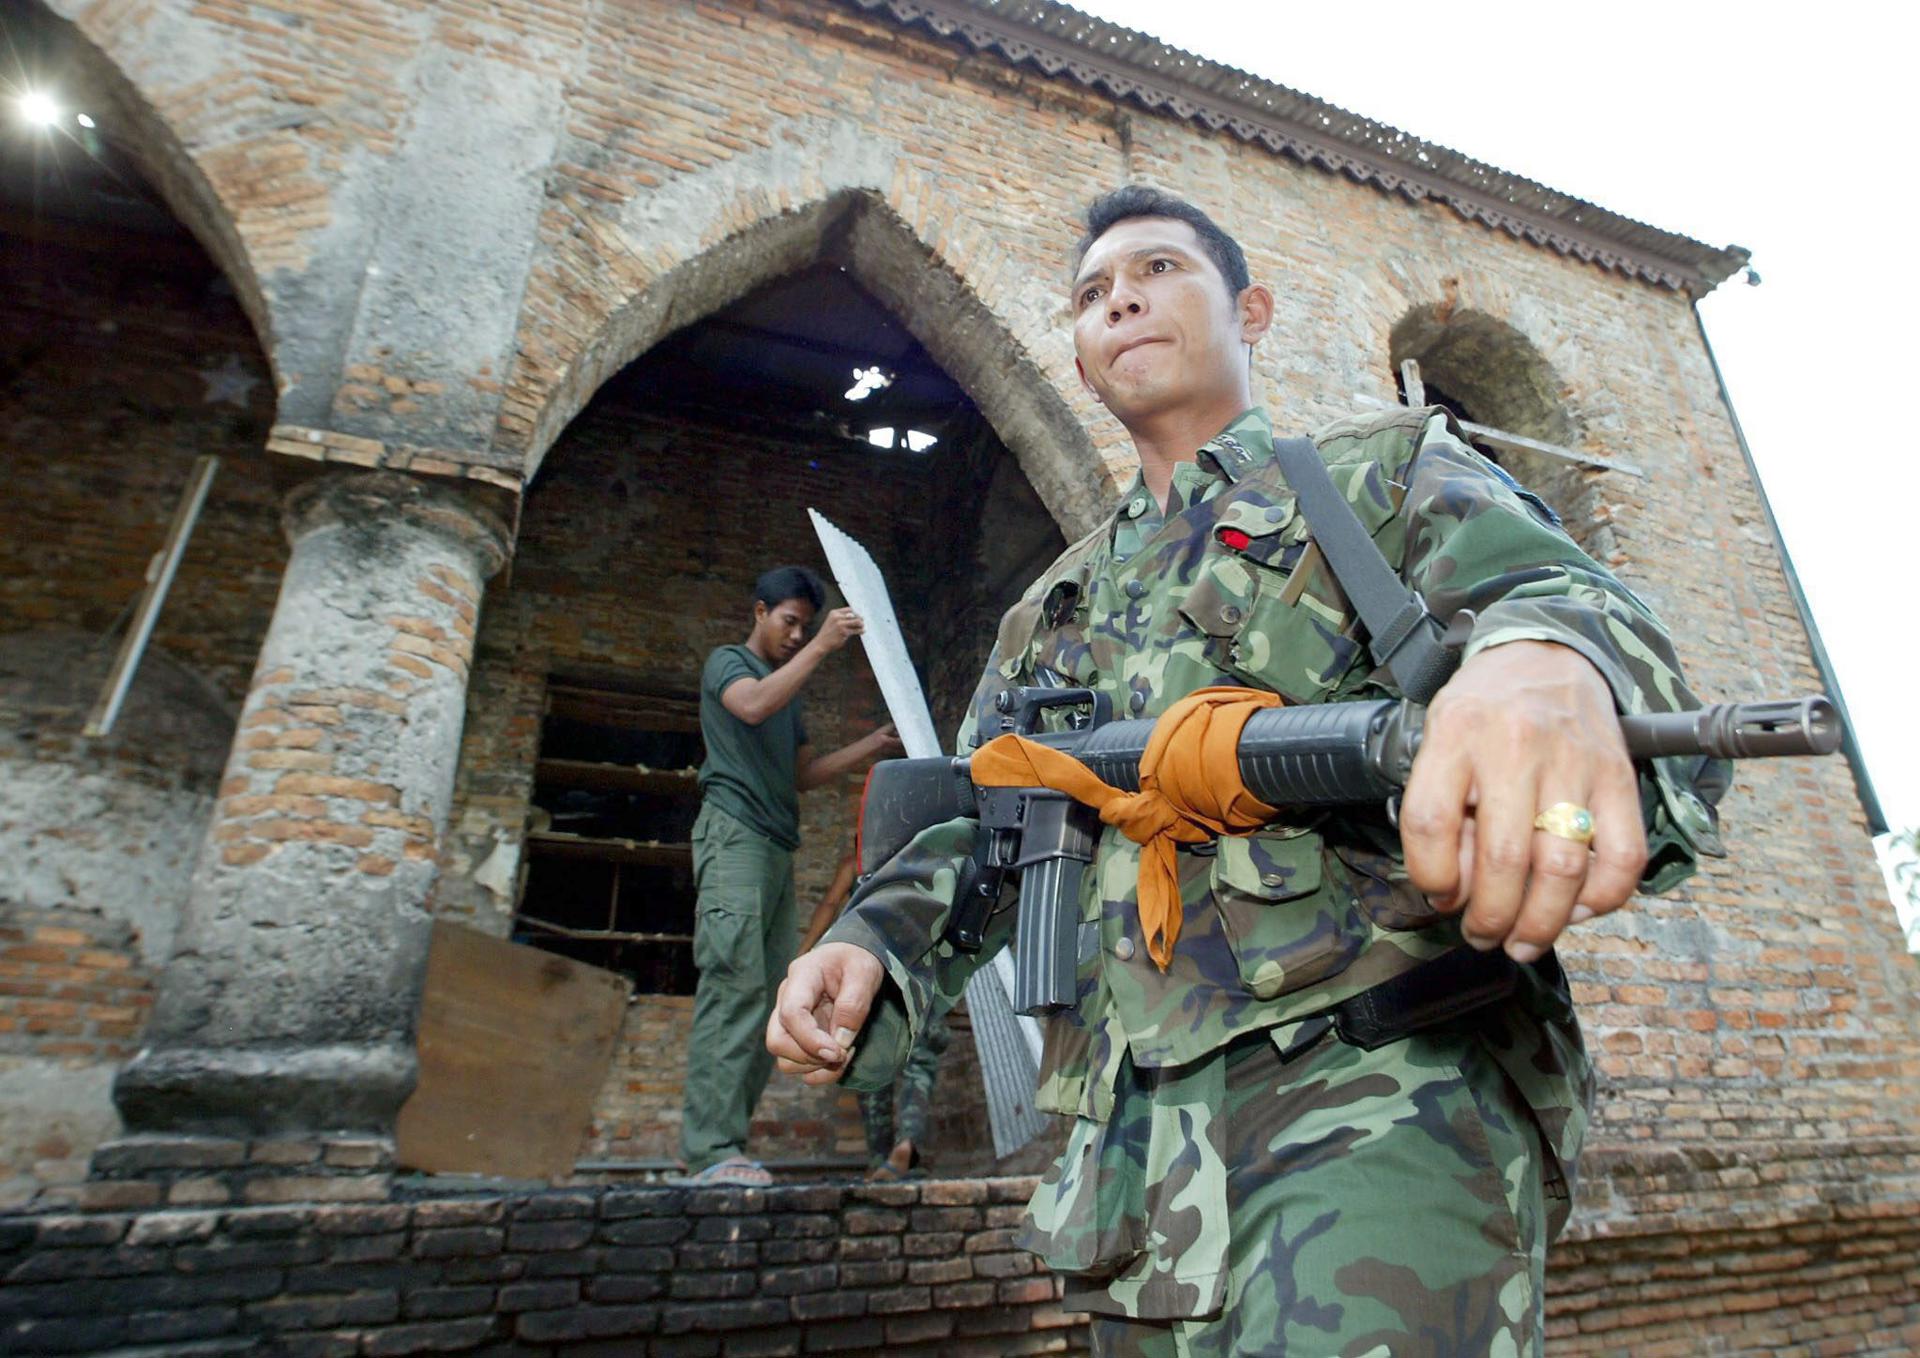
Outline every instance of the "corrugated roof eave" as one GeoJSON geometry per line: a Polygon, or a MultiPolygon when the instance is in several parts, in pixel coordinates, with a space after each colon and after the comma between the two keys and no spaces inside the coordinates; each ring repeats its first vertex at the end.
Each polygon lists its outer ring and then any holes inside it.
{"type": "Polygon", "coordinates": [[[1287,87],[1203,58],[1051,0],[844,0],[865,11],[886,13],[903,26],[915,26],[1005,59],[1240,139],[1417,202],[1432,198],[1447,203],[1464,217],[1547,249],[1660,286],[1703,295],[1747,265],[1749,252],[1737,246],[1717,247],[1625,217],[1287,87]]]}

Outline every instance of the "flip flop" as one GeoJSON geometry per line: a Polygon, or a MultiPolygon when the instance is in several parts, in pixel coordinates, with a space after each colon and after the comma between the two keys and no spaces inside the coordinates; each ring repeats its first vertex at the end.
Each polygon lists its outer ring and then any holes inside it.
{"type": "Polygon", "coordinates": [[[712,1164],[680,1181],[687,1186],[715,1186],[770,1187],[773,1182],[770,1172],[761,1164],[742,1155],[736,1155],[712,1164]]]}

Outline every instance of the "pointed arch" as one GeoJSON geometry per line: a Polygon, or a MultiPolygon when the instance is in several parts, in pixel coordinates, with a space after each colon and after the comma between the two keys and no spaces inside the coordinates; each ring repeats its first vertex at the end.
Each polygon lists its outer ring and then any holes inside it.
{"type": "MultiPolygon", "coordinates": [[[[1582,440],[1581,423],[1569,403],[1569,384],[1540,348],[1518,327],[1485,310],[1458,304],[1457,294],[1450,293],[1440,302],[1413,306],[1393,325],[1389,338],[1389,363],[1396,374],[1405,360],[1417,360],[1428,401],[1446,405],[1462,417],[1515,434],[1565,446],[1578,446],[1582,440]]],[[[1591,553],[1604,558],[1616,548],[1611,529],[1593,513],[1599,499],[1595,476],[1576,464],[1524,451],[1506,451],[1498,457],[1517,478],[1553,506],[1572,535],[1591,553]]]]}
{"type": "MultiPolygon", "coordinates": [[[[777,192],[761,216],[737,203],[732,220],[740,223],[700,249],[670,261],[613,311],[544,393],[527,438],[524,475],[530,480],[560,433],[605,381],[669,333],[695,323],[767,283],[822,261],[838,264],[889,309],[937,363],[967,391],[1069,539],[1098,520],[1113,484],[1080,418],[1013,330],[985,301],[954,261],[968,252],[940,236],[930,244],[877,189],[851,188],[823,194],[795,208],[779,210],[777,192]]],[[[1063,334],[1055,358],[1064,370],[1071,354],[1063,334]]],[[[619,242],[629,268],[640,257],[632,246],[619,242]]],[[[969,241],[976,264],[989,249],[969,241]]]]}

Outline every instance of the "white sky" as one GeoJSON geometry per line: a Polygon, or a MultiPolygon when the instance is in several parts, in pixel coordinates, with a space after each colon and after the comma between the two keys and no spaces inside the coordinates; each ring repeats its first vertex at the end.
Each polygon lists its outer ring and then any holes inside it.
{"type": "Polygon", "coordinates": [[[1912,60],[1920,25],[1905,5],[1714,5],[1628,0],[1588,8],[1495,0],[1441,6],[1382,0],[1363,5],[1252,3],[1247,0],[1070,0],[1077,8],[1333,103],[1623,214],[1706,242],[1748,247],[1763,286],[1724,283],[1700,307],[1741,421],[1846,697],[1886,817],[1896,829],[1920,820],[1920,710],[1901,711],[1920,677],[1914,562],[1920,538],[1920,454],[1903,321],[1916,314],[1911,210],[1912,60]]]}

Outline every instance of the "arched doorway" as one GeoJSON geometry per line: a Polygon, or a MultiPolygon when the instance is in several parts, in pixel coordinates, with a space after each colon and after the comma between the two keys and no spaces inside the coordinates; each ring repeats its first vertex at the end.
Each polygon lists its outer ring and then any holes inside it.
{"type": "Polygon", "coordinates": [[[151,129],[133,124],[96,59],[67,26],[31,5],[6,15],[7,100],[0,107],[0,452],[8,477],[0,513],[0,953],[10,983],[0,998],[0,1202],[84,1178],[88,1153],[119,1127],[108,1093],[115,1067],[138,1047],[157,972],[169,954],[192,869],[286,557],[277,512],[291,470],[270,465],[263,450],[276,403],[268,361],[232,281],[152,186],[144,153],[151,129]],[[213,455],[220,464],[122,708],[104,737],[84,735],[133,612],[199,461],[213,455]]]}
{"type": "MultiPolygon", "coordinates": [[[[555,439],[604,382],[672,332],[737,301],[751,291],[826,260],[844,269],[904,327],[989,421],[1056,522],[1075,535],[1099,519],[1112,489],[1085,428],[1027,346],[1016,339],[1010,319],[987,304],[973,284],[911,228],[880,190],[863,188],[842,190],[760,219],[678,260],[605,318],[597,331],[571,354],[563,379],[542,391],[540,408],[532,414],[526,473],[531,481],[555,439]]],[[[1006,287],[1001,291],[1031,313],[1031,290],[1006,287]]],[[[665,254],[686,247],[676,240],[660,247],[665,254]]],[[[1007,261],[988,262],[1005,272],[1007,261]]]]}
{"type": "MultiPolygon", "coordinates": [[[[849,233],[829,234],[820,253],[791,267],[662,339],[610,377],[554,443],[527,491],[510,587],[494,592],[482,625],[468,720],[468,748],[439,913],[631,976],[637,990],[615,1065],[599,1096],[583,1167],[658,1172],[675,1154],[693,981],[691,853],[686,846],[696,801],[698,675],[710,650],[746,637],[755,576],[788,561],[829,573],[805,512],[814,507],[868,547],[883,570],[940,732],[952,733],[977,680],[1000,614],[1065,540],[992,422],[879,290],[849,233]]],[[[756,1153],[786,1167],[858,1167],[862,1133],[851,1095],[776,1080],[756,1117],[756,1153]]],[[[832,658],[806,687],[806,722],[816,750],[831,750],[887,719],[858,646],[832,658]]],[[[951,1046],[931,1148],[943,1173],[980,1169],[992,1160],[971,1042],[951,1046]]],[[[803,797],[797,876],[803,923],[851,842],[859,779],[803,797]]],[[[971,341],[990,359],[996,338],[984,326],[971,341]]]]}

